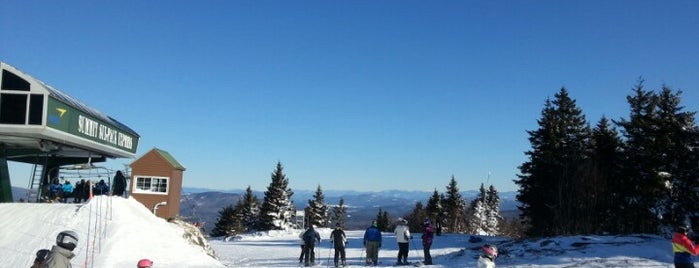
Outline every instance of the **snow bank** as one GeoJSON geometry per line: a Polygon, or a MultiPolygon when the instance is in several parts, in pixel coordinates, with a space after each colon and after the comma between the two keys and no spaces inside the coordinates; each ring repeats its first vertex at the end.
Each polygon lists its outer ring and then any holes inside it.
{"type": "Polygon", "coordinates": [[[55,237],[60,231],[69,229],[77,232],[80,237],[79,246],[73,251],[76,255],[71,262],[74,267],[134,267],[139,259],[148,258],[154,261],[156,267],[224,267],[219,261],[208,255],[204,248],[190,243],[184,238],[185,230],[179,225],[170,223],[153,215],[148,209],[133,199],[125,199],[118,197],[97,196],[86,204],[30,203],[0,203],[0,257],[3,261],[3,267],[29,267],[33,261],[35,252],[42,248],[50,249],[55,243],[55,237]]]}

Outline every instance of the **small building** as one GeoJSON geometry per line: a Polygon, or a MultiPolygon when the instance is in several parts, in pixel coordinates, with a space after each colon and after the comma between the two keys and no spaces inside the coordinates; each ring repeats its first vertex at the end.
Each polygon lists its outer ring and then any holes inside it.
{"type": "Polygon", "coordinates": [[[166,219],[173,218],[179,214],[183,180],[183,173],[185,169],[171,154],[155,147],[136,160],[130,165],[131,169],[131,179],[130,192],[132,197],[151,210],[157,216],[166,219]]]}

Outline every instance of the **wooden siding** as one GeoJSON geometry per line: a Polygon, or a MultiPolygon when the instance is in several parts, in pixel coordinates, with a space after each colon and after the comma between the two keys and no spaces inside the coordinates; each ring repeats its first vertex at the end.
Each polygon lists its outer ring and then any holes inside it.
{"type": "Polygon", "coordinates": [[[166,219],[179,215],[183,176],[183,171],[173,167],[169,161],[165,158],[155,149],[153,149],[131,164],[132,172],[131,195],[145,206],[152,211],[154,206],[158,203],[164,201],[168,204],[164,206],[159,206],[156,215],[166,219]],[[168,191],[167,195],[161,194],[154,194],[134,193],[135,186],[137,177],[168,177],[168,191]]]}

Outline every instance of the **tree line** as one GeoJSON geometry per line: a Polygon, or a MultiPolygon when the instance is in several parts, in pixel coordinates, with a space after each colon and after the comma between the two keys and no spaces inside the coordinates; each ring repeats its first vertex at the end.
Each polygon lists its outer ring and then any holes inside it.
{"type": "Polygon", "coordinates": [[[552,98],[545,101],[538,124],[538,129],[527,131],[532,149],[525,152],[529,159],[519,167],[520,173],[515,181],[519,187],[517,199],[520,203],[520,218],[528,236],[545,236],[602,233],[626,234],[633,233],[664,233],[679,225],[697,224],[699,207],[699,131],[695,122],[695,112],[686,112],[681,104],[681,91],[674,91],[664,85],[658,92],[644,89],[643,79],[638,81],[627,98],[630,110],[628,118],[610,120],[603,116],[594,127],[590,126],[582,111],[563,87],[552,98]]]}
{"type": "MultiPolygon", "coordinates": [[[[457,185],[456,179],[452,176],[445,193],[440,194],[436,189],[424,207],[422,202],[416,202],[414,209],[408,214],[401,217],[408,220],[411,231],[418,232],[422,229],[422,224],[426,218],[436,225],[438,236],[443,232],[467,232],[485,235],[498,235],[502,217],[499,209],[500,201],[497,190],[492,185],[486,189],[482,183],[478,196],[469,204],[461,194],[457,185]]],[[[291,200],[293,193],[288,186],[288,179],[283,172],[283,167],[279,161],[271,177],[271,182],[264,194],[264,198],[262,202],[254,195],[252,189],[248,186],[245,193],[239,200],[236,205],[231,204],[221,209],[215,226],[211,232],[211,236],[232,236],[242,233],[253,231],[279,230],[302,227],[295,221],[296,208],[291,200]]],[[[320,227],[332,227],[336,225],[344,226],[347,219],[347,207],[344,202],[344,198],[340,198],[337,205],[330,205],[326,203],[322,189],[319,184],[312,198],[304,208],[304,226],[314,225],[320,227]]],[[[376,219],[379,229],[383,231],[388,231],[394,228],[395,219],[391,219],[389,212],[379,208],[376,219]]]]}

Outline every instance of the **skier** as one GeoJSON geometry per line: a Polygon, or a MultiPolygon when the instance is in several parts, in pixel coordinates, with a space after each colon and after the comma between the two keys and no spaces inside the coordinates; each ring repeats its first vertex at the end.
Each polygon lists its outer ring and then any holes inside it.
{"type": "Polygon", "coordinates": [[[152,261],[148,259],[140,259],[137,264],[137,268],[151,268],[153,265],[153,261],[152,261]]]}
{"type": "Polygon", "coordinates": [[[398,218],[394,232],[398,246],[397,265],[405,265],[409,264],[407,260],[409,249],[409,243],[412,238],[409,229],[408,225],[408,221],[402,218],[398,218]]]}
{"type": "Polygon", "coordinates": [[[694,268],[694,260],[693,256],[699,255],[699,247],[696,247],[691,240],[687,237],[688,232],[688,228],[683,226],[678,226],[676,230],[672,240],[672,247],[674,255],[674,268],[694,268]]]}
{"type": "Polygon", "coordinates": [[[299,233],[299,234],[300,245],[301,251],[299,259],[299,265],[301,265],[303,263],[305,255],[305,245],[304,241],[303,236],[305,232],[306,231],[299,233]]]}
{"type": "Polygon", "coordinates": [[[369,228],[365,231],[363,243],[366,249],[366,264],[375,266],[378,265],[378,255],[379,249],[382,244],[382,239],[381,232],[378,228],[377,222],[374,220],[369,228]]]}
{"type": "Polygon", "coordinates": [[[72,251],[74,250],[77,245],[78,241],[78,237],[77,233],[73,231],[67,230],[59,233],[56,238],[56,245],[52,247],[51,251],[46,259],[44,263],[44,268],[72,268],[70,261],[75,255],[72,251]]]}
{"type": "Polygon", "coordinates": [[[303,236],[304,244],[304,253],[305,257],[304,266],[315,266],[315,255],[314,248],[316,241],[320,244],[321,240],[319,233],[314,229],[316,225],[312,225],[311,227],[307,229],[303,236]]]}
{"type": "Polygon", "coordinates": [[[494,261],[496,257],[497,259],[498,253],[498,251],[496,246],[492,245],[488,245],[486,244],[480,249],[482,249],[482,253],[480,257],[478,258],[477,267],[480,268],[495,268],[495,264],[494,261]]]}
{"type": "Polygon", "coordinates": [[[330,240],[333,245],[335,251],[334,256],[334,266],[338,268],[339,260],[340,260],[343,267],[347,265],[346,260],[346,253],[345,249],[347,242],[346,236],[340,224],[338,222],[335,229],[331,232],[330,236],[330,240]]]}
{"type": "Polygon", "coordinates": [[[434,235],[434,229],[429,219],[427,218],[426,218],[423,223],[422,239],[424,258],[424,264],[427,265],[432,265],[432,260],[430,252],[430,250],[432,243],[434,235]]]}
{"type": "Polygon", "coordinates": [[[46,249],[42,249],[36,252],[36,256],[33,265],[29,268],[41,268],[44,261],[50,252],[50,250],[46,249]]]}

